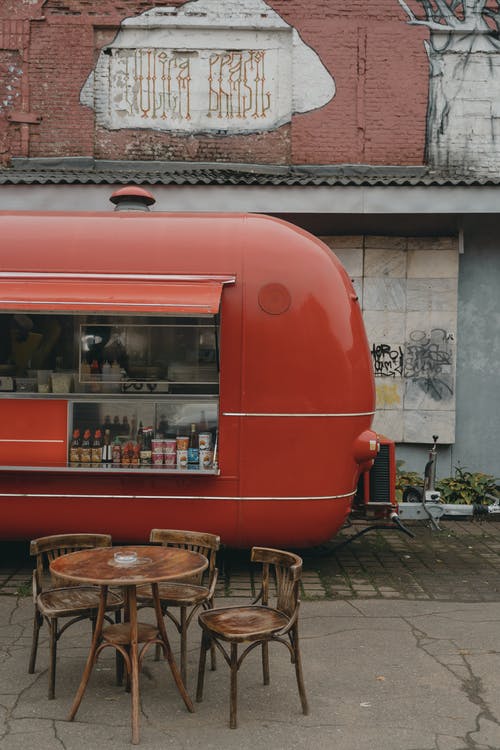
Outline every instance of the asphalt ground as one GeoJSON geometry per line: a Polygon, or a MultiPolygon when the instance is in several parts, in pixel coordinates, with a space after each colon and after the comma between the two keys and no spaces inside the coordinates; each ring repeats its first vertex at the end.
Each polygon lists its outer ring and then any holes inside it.
{"type": "MultiPolygon", "coordinates": [[[[154,660],[152,650],[145,658],[140,677],[140,746],[144,750],[289,750],[500,750],[500,649],[497,644],[500,619],[500,522],[442,521],[439,533],[420,522],[411,524],[414,540],[393,529],[372,531],[342,544],[365,528],[361,524],[344,529],[334,541],[318,549],[302,550],[304,573],[300,622],[301,648],[310,713],[302,715],[289,653],[277,643],[271,650],[271,684],[263,687],[259,649],[248,654],[238,676],[238,730],[228,729],[229,674],[220,655],[215,672],[207,671],[204,698],[192,715],[186,711],[164,662],[154,660]]],[[[47,699],[48,640],[46,627],[42,628],[35,673],[27,674],[33,616],[30,588],[31,563],[25,545],[3,543],[0,548],[0,750],[120,750],[130,747],[130,696],[114,681],[114,656],[108,648],[100,656],[74,722],[67,718],[84,666],[90,642],[89,622],[76,624],[63,634],[58,646],[56,700],[47,699]]],[[[225,551],[220,560],[221,575],[216,595],[216,607],[247,603],[257,585],[246,551],[225,551]]],[[[193,622],[189,634],[187,690],[194,696],[199,648],[199,630],[193,622]]],[[[178,636],[167,626],[174,653],[178,660],[178,636]]],[[[141,610],[141,620],[151,616],[147,610],[141,610]]]]}

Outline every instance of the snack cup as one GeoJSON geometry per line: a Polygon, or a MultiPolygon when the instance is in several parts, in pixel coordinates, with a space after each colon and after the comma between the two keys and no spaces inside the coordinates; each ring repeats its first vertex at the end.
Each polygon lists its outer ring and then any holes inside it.
{"type": "Polygon", "coordinates": [[[199,459],[199,463],[200,469],[205,470],[212,468],[213,460],[213,451],[209,450],[200,450],[199,459]]]}
{"type": "Polygon", "coordinates": [[[167,439],[163,439],[162,443],[163,445],[163,452],[166,454],[175,454],[175,453],[177,449],[176,439],[168,438],[167,439]]]}
{"type": "Polygon", "coordinates": [[[187,436],[181,436],[176,438],[176,445],[177,451],[182,451],[186,450],[187,451],[189,444],[189,437],[187,436]]]}
{"type": "Polygon", "coordinates": [[[173,453],[165,453],[164,456],[164,465],[172,468],[176,466],[176,462],[177,456],[175,452],[171,452],[173,453]]]}
{"type": "Polygon", "coordinates": [[[154,439],[151,441],[152,447],[152,453],[162,454],[163,452],[163,440],[159,439],[154,439]]]}
{"type": "Polygon", "coordinates": [[[187,469],[188,465],[188,451],[186,450],[178,450],[177,453],[177,468],[182,470],[187,469]]]}
{"type": "Polygon", "coordinates": [[[199,434],[199,450],[210,450],[211,448],[212,437],[211,433],[204,432],[199,434]]]}

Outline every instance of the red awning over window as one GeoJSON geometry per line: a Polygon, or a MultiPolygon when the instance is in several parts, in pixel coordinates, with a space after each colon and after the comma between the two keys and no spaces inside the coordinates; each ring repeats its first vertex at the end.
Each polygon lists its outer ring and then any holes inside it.
{"type": "Polygon", "coordinates": [[[218,313],[223,284],[235,282],[234,276],[206,277],[127,276],[98,274],[79,275],[75,274],[18,274],[0,274],[0,310],[17,310],[103,313],[107,311],[121,313],[160,313],[204,315],[218,313]]]}

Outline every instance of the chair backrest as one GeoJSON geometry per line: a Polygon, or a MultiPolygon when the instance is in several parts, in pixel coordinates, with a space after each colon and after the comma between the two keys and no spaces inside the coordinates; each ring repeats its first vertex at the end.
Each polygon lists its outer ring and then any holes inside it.
{"type": "MultiPolygon", "coordinates": [[[[198,552],[202,554],[208,558],[209,564],[206,573],[208,578],[209,586],[212,582],[216,571],[216,554],[220,547],[220,536],[208,533],[183,530],[161,529],[152,529],[150,533],[150,542],[164,546],[172,546],[198,552]]],[[[203,578],[203,572],[195,579],[185,579],[183,580],[194,582],[200,582],[203,578]]]]}
{"type": "Polygon", "coordinates": [[[270,548],[258,547],[253,547],[251,551],[251,561],[262,563],[262,584],[261,591],[256,601],[260,599],[263,605],[269,605],[270,587],[270,577],[274,576],[276,588],[276,609],[291,617],[299,604],[299,588],[302,572],[303,559],[294,553],[270,548]]]}
{"type": "MultiPolygon", "coordinates": [[[[36,556],[35,583],[39,594],[42,589],[44,573],[49,569],[50,562],[65,554],[83,549],[98,547],[112,547],[112,536],[107,534],[74,533],[72,534],[60,534],[37,538],[30,542],[30,556],[36,556]]],[[[51,585],[57,587],[74,585],[69,582],[65,581],[50,573],[51,585]]]]}

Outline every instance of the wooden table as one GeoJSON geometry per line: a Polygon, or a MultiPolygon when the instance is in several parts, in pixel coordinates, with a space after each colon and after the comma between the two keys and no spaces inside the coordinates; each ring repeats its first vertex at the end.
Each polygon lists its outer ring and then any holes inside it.
{"type": "Polygon", "coordinates": [[[146,651],[154,643],[159,643],[168,662],[178,689],[189,711],[194,712],[193,705],[182,681],[180,673],[173,657],[167,635],[158,594],[158,582],[187,578],[203,571],[208,565],[208,559],[200,553],[178,548],[157,546],[126,546],[83,550],[62,556],[53,561],[50,566],[54,574],[70,581],[100,586],[100,601],[96,624],[91,646],[82,678],[69,715],[69,721],[74,719],[82,699],[94,665],[100,652],[107,646],[112,646],[122,654],[127,670],[127,682],[130,686],[132,705],[131,719],[132,725],[132,744],[139,743],[139,671],[146,651]],[[103,627],[108,586],[123,586],[125,605],[125,623],[103,627]],[[156,616],[156,625],[137,622],[136,586],[151,583],[156,616]],[[116,562],[115,553],[132,553],[137,554],[137,561],[132,563],[116,562]],[[144,644],[139,650],[139,643],[144,644]]]}

